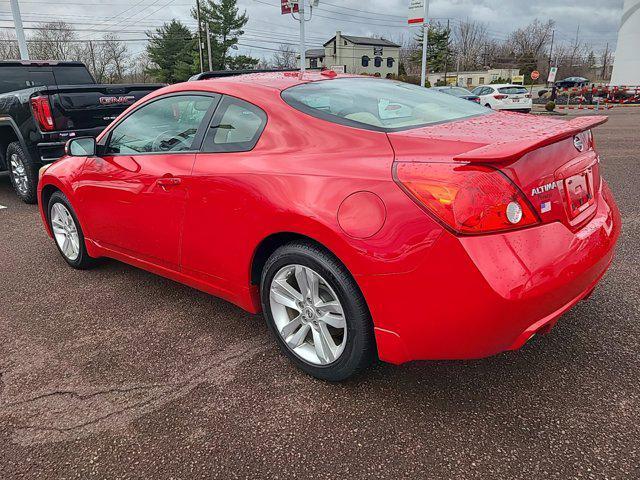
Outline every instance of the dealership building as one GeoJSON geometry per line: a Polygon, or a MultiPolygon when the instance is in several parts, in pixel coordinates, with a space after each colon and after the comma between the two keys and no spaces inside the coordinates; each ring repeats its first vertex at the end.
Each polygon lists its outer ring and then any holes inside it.
{"type": "Polygon", "coordinates": [[[335,36],[324,44],[323,48],[315,48],[306,51],[306,68],[329,68],[342,67],[347,74],[364,74],[385,77],[398,74],[400,51],[400,46],[386,39],[344,35],[338,30],[335,36]]]}

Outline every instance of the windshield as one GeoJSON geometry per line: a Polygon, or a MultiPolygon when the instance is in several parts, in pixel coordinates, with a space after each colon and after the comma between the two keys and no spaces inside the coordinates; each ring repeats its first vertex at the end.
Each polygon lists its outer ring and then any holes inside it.
{"type": "Polygon", "coordinates": [[[370,78],[344,78],[308,83],[289,88],[282,93],[282,98],[291,106],[310,115],[339,124],[380,131],[391,131],[408,129],[436,123],[448,122],[473,116],[492,113],[491,111],[474,103],[422,87],[397,81],[370,78]]]}

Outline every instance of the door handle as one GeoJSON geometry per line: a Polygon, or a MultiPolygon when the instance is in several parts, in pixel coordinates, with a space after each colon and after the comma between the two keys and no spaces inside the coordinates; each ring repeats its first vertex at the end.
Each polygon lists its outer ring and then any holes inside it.
{"type": "Polygon", "coordinates": [[[181,178],[177,177],[162,177],[162,178],[157,179],[156,184],[164,188],[169,187],[176,186],[181,184],[181,178]]]}

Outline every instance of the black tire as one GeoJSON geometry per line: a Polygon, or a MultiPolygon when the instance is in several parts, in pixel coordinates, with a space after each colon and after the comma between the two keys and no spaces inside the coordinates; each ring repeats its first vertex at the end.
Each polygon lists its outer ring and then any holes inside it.
{"type": "Polygon", "coordinates": [[[268,259],[262,271],[261,284],[261,298],[263,311],[269,327],[282,350],[301,370],[319,379],[332,382],[342,381],[367,368],[376,358],[376,347],[372,320],[364,298],[359,288],[345,266],[329,252],[311,242],[297,241],[278,248],[268,259]],[[347,338],[344,350],[337,360],[327,365],[310,364],[291,351],[278,331],[270,307],[270,286],[276,274],[281,268],[294,264],[309,267],[321,275],[331,286],[343,307],[347,326],[347,338]]]}
{"type": "Polygon", "coordinates": [[[87,251],[83,232],[74,209],[65,195],[62,192],[58,191],[52,194],[47,207],[47,220],[51,231],[53,231],[52,218],[52,210],[55,204],[60,203],[65,207],[72,217],[79,236],[79,254],[76,258],[72,260],[67,257],[62,250],[54,238],[54,242],[64,260],[72,267],[76,269],[83,270],[93,268],[97,263],[97,259],[90,256],[87,251]]]}
{"type": "Polygon", "coordinates": [[[28,153],[26,153],[19,142],[13,142],[8,145],[6,156],[6,161],[10,179],[13,187],[18,197],[24,202],[28,204],[33,204],[37,203],[37,196],[38,174],[39,166],[35,164],[28,153]],[[15,154],[16,160],[20,162],[24,168],[24,172],[26,176],[26,189],[19,187],[14,176],[11,161],[15,154]]]}
{"type": "Polygon", "coordinates": [[[483,105],[487,108],[492,109],[491,105],[487,103],[488,104],[483,105]]]}

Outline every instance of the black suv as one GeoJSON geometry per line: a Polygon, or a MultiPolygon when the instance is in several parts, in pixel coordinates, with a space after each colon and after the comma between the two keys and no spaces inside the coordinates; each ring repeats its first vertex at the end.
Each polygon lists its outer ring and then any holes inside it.
{"type": "Polygon", "coordinates": [[[34,61],[0,61],[0,171],[7,170],[16,193],[26,203],[36,203],[38,171],[42,164],[56,160],[64,155],[64,145],[71,138],[79,136],[96,136],[114,119],[129,106],[162,85],[158,84],[130,85],[97,85],[84,64],[76,62],[34,61]]]}

